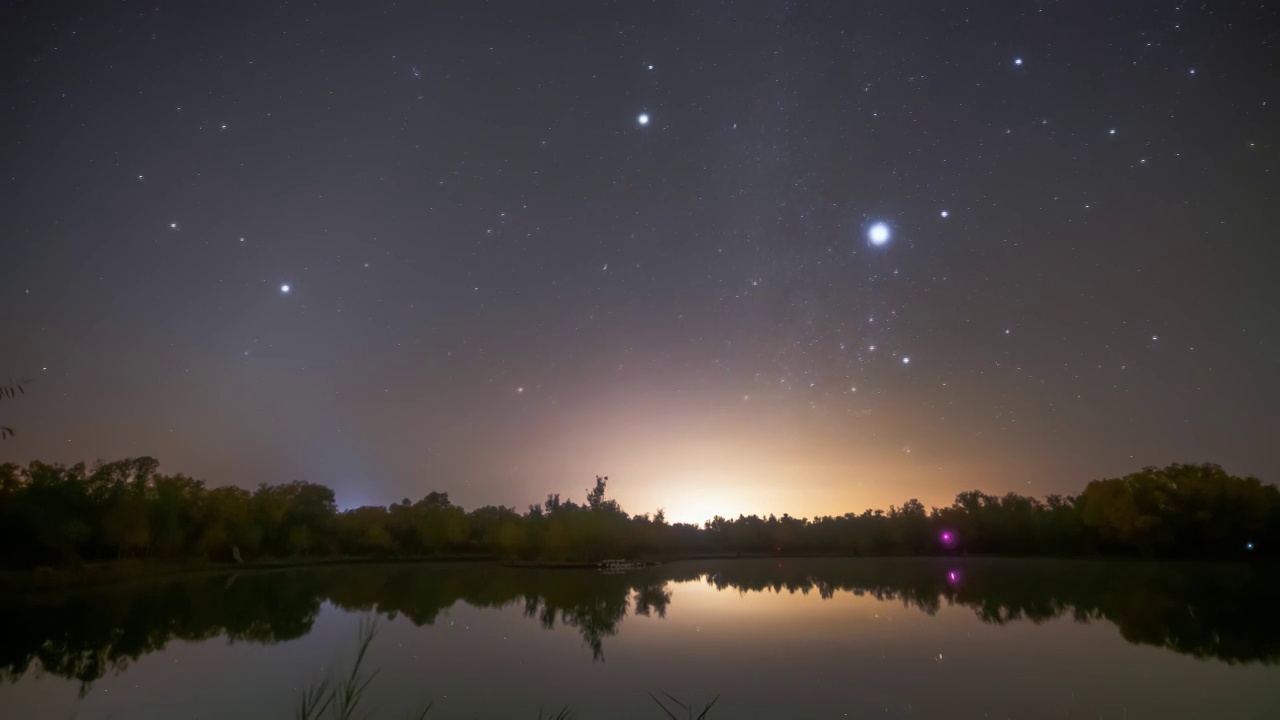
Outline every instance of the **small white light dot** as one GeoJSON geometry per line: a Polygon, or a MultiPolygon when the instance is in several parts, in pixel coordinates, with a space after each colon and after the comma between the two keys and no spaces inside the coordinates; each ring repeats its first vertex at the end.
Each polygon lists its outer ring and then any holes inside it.
{"type": "Polygon", "coordinates": [[[178,224],[175,222],[171,222],[169,225],[170,229],[175,229],[175,231],[178,227],[178,224]]]}
{"type": "Polygon", "coordinates": [[[868,239],[874,245],[881,246],[887,243],[890,238],[890,230],[887,224],[883,222],[877,222],[871,226],[868,232],[868,239]]]}
{"type": "Polygon", "coordinates": [[[144,180],[144,176],[140,174],[140,175],[136,176],[139,181],[143,181],[144,180]]]}
{"type": "Polygon", "coordinates": [[[909,357],[904,356],[902,359],[902,363],[905,364],[910,364],[911,361],[909,357]]]}
{"type": "Polygon", "coordinates": [[[943,218],[948,218],[949,216],[949,211],[945,210],[940,211],[940,216],[943,218]]]}
{"type": "Polygon", "coordinates": [[[524,388],[523,387],[519,387],[516,389],[517,393],[522,393],[524,392],[524,388]]]}
{"type": "Polygon", "coordinates": [[[1113,128],[1108,131],[1109,136],[1110,135],[1115,135],[1117,132],[1115,128],[1113,128]]]}
{"type": "Polygon", "coordinates": [[[1193,68],[1191,68],[1189,72],[1189,74],[1194,75],[1196,74],[1196,70],[1193,68]]]}
{"type": "Polygon", "coordinates": [[[1014,59],[1014,64],[1017,66],[1022,66],[1023,64],[1023,59],[1019,57],[1014,59]]]}
{"type": "Polygon", "coordinates": [[[289,284],[283,284],[279,287],[282,294],[288,294],[291,289],[289,284]]]}
{"type": "Polygon", "coordinates": [[[876,350],[876,346],[874,345],[870,345],[869,347],[869,351],[874,351],[876,350]]]}
{"type": "Polygon", "coordinates": [[[644,126],[648,124],[650,120],[650,116],[646,113],[642,113],[637,117],[637,121],[639,125],[644,126]]]}
{"type": "Polygon", "coordinates": [[[650,64],[647,66],[648,70],[652,70],[654,69],[654,65],[650,64]]]}
{"type": "Polygon", "coordinates": [[[1156,341],[1158,340],[1158,336],[1154,335],[1150,337],[1152,341],[1156,341]]]}

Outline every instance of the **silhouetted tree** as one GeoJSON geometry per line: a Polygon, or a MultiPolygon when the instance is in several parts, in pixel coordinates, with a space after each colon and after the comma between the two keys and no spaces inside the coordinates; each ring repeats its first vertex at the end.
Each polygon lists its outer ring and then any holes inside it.
{"type": "Polygon", "coordinates": [[[916,498],[888,509],[813,518],[743,515],[733,519],[717,516],[700,526],[667,523],[664,511],[629,516],[607,493],[607,477],[599,476],[582,505],[553,494],[523,513],[506,506],[485,506],[469,512],[452,503],[447,493],[431,491],[418,501],[337,511],[331,489],[312,483],[261,484],[252,492],[234,486],[211,488],[191,477],[159,473],[156,460],[144,457],[93,465],[0,464],[0,559],[17,567],[143,557],[171,560],[200,559],[231,562],[237,550],[247,561],[264,556],[408,554],[469,554],[511,558],[591,561],[646,555],[737,554],[942,555],[1070,555],[1107,554],[1224,557],[1274,554],[1280,545],[1280,491],[1255,479],[1231,476],[1216,465],[1172,465],[1090,483],[1079,497],[1053,495],[1040,499],[1009,493],[999,497],[974,490],[960,493],[949,507],[927,509],[916,498]]]}
{"type": "MultiPolygon", "coordinates": [[[[9,382],[0,385],[0,400],[5,399],[11,400],[20,395],[25,394],[25,385],[30,383],[30,380],[21,379],[17,381],[10,380],[9,382]]],[[[15,432],[11,426],[0,425],[0,441],[14,436],[15,432]]]]}

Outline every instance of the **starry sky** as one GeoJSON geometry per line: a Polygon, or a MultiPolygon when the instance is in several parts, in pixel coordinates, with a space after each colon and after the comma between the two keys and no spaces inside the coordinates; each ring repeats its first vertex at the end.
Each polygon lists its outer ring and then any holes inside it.
{"type": "Polygon", "coordinates": [[[0,446],[0,460],[80,461],[147,454],[213,485],[308,480],[335,487],[340,505],[382,504],[440,489],[465,506],[524,505],[555,491],[577,498],[599,473],[625,508],[698,522],[716,513],[837,514],[916,498],[946,505],[957,491],[1078,492],[1088,480],[1173,461],[1211,461],[1270,481],[1280,476],[1280,294],[1275,281],[1280,196],[1280,8],[1264,2],[424,2],[126,2],[8,3],[2,12],[0,261],[0,375],[34,379],[25,396],[0,408],[19,435],[0,446]]]}

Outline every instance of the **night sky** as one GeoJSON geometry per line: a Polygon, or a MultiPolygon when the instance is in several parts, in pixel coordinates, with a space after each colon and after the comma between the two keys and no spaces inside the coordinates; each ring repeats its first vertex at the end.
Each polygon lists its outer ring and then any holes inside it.
{"type": "Polygon", "coordinates": [[[1088,480],[1175,461],[1210,461],[1273,481],[1280,475],[1280,288],[1280,72],[1280,8],[1264,2],[538,2],[8,2],[1,16],[0,376],[33,378],[26,395],[0,408],[18,435],[0,445],[0,460],[89,461],[147,454],[213,485],[307,480],[333,486],[343,507],[447,491],[457,503],[524,506],[556,491],[577,498],[599,473],[625,508],[699,521],[715,513],[838,514],[915,498],[946,505],[957,491],[1078,492],[1088,480]]]}

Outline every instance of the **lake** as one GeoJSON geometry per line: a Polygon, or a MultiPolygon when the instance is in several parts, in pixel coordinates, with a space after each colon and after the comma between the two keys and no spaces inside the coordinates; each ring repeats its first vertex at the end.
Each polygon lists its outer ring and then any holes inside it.
{"type": "Polygon", "coordinates": [[[773,559],[690,560],[612,574],[592,570],[520,569],[482,563],[353,565],[208,574],[0,599],[0,718],[290,718],[299,693],[355,656],[362,625],[377,620],[364,668],[378,671],[367,691],[373,718],[400,718],[429,700],[436,703],[428,718],[536,718],[539,711],[570,705],[578,718],[666,718],[648,692],[702,705],[720,696],[707,718],[1280,718],[1280,580],[1269,566],[982,559],[773,559]]]}

